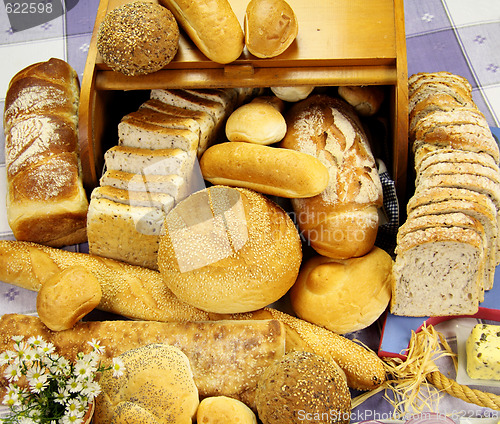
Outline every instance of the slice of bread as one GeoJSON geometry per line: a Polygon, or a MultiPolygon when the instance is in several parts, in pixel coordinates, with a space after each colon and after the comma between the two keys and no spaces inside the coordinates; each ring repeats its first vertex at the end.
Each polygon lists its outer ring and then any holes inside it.
{"type": "Polygon", "coordinates": [[[132,173],[158,175],[169,175],[173,174],[182,176],[186,178],[192,173],[195,157],[194,152],[189,152],[179,149],[144,149],[135,147],[121,146],[113,146],[105,152],[104,156],[106,168],[108,170],[122,171],[132,173]]]}
{"type": "Polygon", "coordinates": [[[131,206],[135,206],[152,207],[160,209],[167,213],[174,207],[174,199],[170,194],[162,193],[139,191],[134,191],[108,186],[101,186],[94,189],[91,194],[91,199],[106,199],[131,206]]]}
{"type": "Polygon", "coordinates": [[[186,129],[170,128],[155,124],[146,122],[142,120],[133,118],[129,118],[121,121],[118,125],[118,129],[119,145],[147,149],[171,149],[176,148],[184,150],[188,152],[197,151],[199,143],[199,135],[192,131],[186,129]]]}
{"type": "Polygon", "coordinates": [[[480,281],[483,275],[483,252],[482,241],[479,235],[473,230],[455,227],[450,228],[440,227],[411,232],[402,237],[397,247],[397,254],[393,270],[394,283],[390,309],[392,314],[408,316],[451,316],[477,313],[480,295],[480,281]]]}
{"type": "Polygon", "coordinates": [[[187,197],[190,193],[190,187],[188,181],[178,175],[163,175],[141,174],[131,173],[120,171],[109,170],[104,173],[100,180],[100,186],[109,186],[123,190],[149,192],[150,193],[163,193],[168,194],[173,197],[176,203],[187,197]]]}
{"type": "Polygon", "coordinates": [[[156,207],[132,206],[103,198],[96,198],[91,200],[89,207],[87,229],[89,248],[89,253],[96,255],[114,259],[135,265],[157,270],[157,257],[159,237],[166,215],[164,211],[156,207]]]}

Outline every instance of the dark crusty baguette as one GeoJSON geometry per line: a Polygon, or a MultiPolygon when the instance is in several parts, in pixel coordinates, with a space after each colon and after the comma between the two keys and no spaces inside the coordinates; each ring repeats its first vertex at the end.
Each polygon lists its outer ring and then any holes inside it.
{"type": "Polygon", "coordinates": [[[48,61],[34,64],[22,70],[14,76],[10,82],[6,97],[4,115],[5,146],[7,177],[7,219],[16,239],[36,242],[57,247],[86,242],[86,216],[88,205],[86,194],[83,188],[78,148],[77,115],[79,96],[79,85],[76,72],[64,61],[57,59],[51,59],[48,61]]]}

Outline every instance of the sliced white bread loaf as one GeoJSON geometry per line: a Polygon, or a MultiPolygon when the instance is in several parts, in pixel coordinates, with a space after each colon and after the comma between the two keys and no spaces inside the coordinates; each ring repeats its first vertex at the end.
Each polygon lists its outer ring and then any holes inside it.
{"type": "Polygon", "coordinates": [[[166,214],[163,210],[155,207],[132,206],[103,198],[93,198],[90,203],[88,213],[87,229],[89,246],[89,253],[122,261],[130,264],[137,265],[157,270],[157,256],[159,237],[166,214]]]}
{"type": "Polygon", "coordinates": [[[133,118],[129,118],[120,122],[118,126],[119,145],[147,149],[167,149],[178,148],[189,152],[193,151],[196,152],[199,144],[199,134],[186,129],[168,128],[133,118]]]}
{"type": "Polygon", "coordinates": [[[137,191],[122,189],[110,186],[99,186],[94,189],[91,194],[91,199],[107,199],[118,203],[122,203],[131,206],[155,207],[162,210],[167,214],[174,206],[174,199],[171,195],[164,193],[137,191]]]}
{"type": "Polygon", "coordinates": [[[178,175],[162,175],[144,174],[130,173],[121,171],[107,170],[100,179],[100,186],[109,186],[125,190],[155,193],[163,193],[168,194],[173,197],[176,203],[187,197],[190,193],[190,186],[188,181],[184,178],[178,175]]]}
{"type": "Polygon", "coordinates": [[[211,144],[214,137],[214,132],[215,124],[211,115],[204,111],[198,110],[191,110],[165,103],[157,99],[149,99],[141,105],[139,110],[143,109],[147,109],[162,113],[170,117],[176,117],[192,119],[198,124],[200,136],[198,151],[198,156],[200,156],[208,147],[211,144]]]}
{"type": "Polygon", "coordinates": [[[220,102],[224,106],[225,110],[226,118],[233,111],[236,106],[238,98],[238,94],[236,90],[232,88],[222,89],[217,88],[213,89],[185,89],[186,92],[196,95],[209,100],[220,102]]]}
{"type": "Polygon", "coordinates": [[[198,124],[193,118],[181,117],[170,115],[148,108],[139,108],[138,110],[125,115],[122,119],[123,122],[129,119],[136,119],[145,122],[161,126],[166,128],[183,129],[189,130],[199,135],[200,129],[198,124]]]}
{"type": "Polygon", "coordinates": [[[480,281],[483,275],[483,247],[481,237],[473,230],[455,227],[450,228],[442,227],[436,227],[424,230],[420,230],[409,233],[402,237],[397,247],[395,263],[393,269],[394,283],[390,309],[393,314],[408,316],[450,316],[477,313],[480,295],[480,281]]]}
{"type": "Polygon", "coordinates": [[[195,159],[195,153],[182,150],[177,148],[171,149],[146,149],[134,147],[122,146],[113,146],[105,152],[104,156],[106,169],[111,170],[140,174],[165,175],[179,175],[187,179],[192,172],[195,159]]]}

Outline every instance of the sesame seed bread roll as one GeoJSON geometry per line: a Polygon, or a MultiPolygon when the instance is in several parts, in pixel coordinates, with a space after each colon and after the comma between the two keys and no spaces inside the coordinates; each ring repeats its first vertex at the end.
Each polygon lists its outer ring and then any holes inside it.
{"type": "Polygon", "coordinates": [[[203,177],[214,184],[248,188],[266,194],[289,198],[301,198],[314,196],[322,192],[327,186],[329,177],[327,168],[318,159],[311,155],[293,150],[267,146],[244,142],[227,142],[212,146],[205,152],[200,161],[200,166],[203,177]]]}
{"type": "Polygon", "coordinates": [[[293,105],[287,116],[287,134],[279,146],[312,155],[321,161],[329,171],[328,187],[317,196],[301,199],[292,199],[292,203],[300,230],[310,244],[319,254],[336,259],[346,259],[351,257],[362,256],[370,251],[374,244],[378,229],[378,208],[382,206],[382,187],[373,155],[366,135],[352,107],[345,101],[324,95],[317,94],[293,105]]]}
{"type": "Polygon", "coordinates": [[[47,61],[34,64],[18,72],[11,80],[6,94],[4,114],[5,156],[7,191],[6,205],[8,223],[17,240],[31,241],[57,247],[82,243],[87,240],[86,229],[86,219],[88,203],[82,180],[78,140],[78,119],[79,85],[77,73],[65,62],[54,58],[47,61]]]}
{"type": "Polygon", "coordinates": [[[302,258],[302,248],[299,235],[293,222],[283,209],[263,195],[252,190],[219,186],[213,186],[191,195],[175,206],[166,217],[159,244],[158,257],[158,267],[165,283],[179,299],[207,312],[222,313],[236,313],[256,310],[280,299],[290,288],[296,280],[302,258]]]}
{"type": "Polygon", "coordinates": [[[189,36],[194,43],[207,58],[221,64],[225,64],[235,61],[242,53],[244,46],[244,35],[240,24],[228,0],[208,0],[202,1],[180,0],[160,0],[160,3],[171,11],[178,22],[189,36]]]}
{"type": "Polygon", "coordinates": [[[131,76],[150,74],[163,68],[173,59],[178,49],[180,33],[177,23],[172,13],[160,5],[148,2],[134,1],[115,8],[106,14],[99,28],[97,36],[97,48],[105,63],[113,70],[131,76]]]}

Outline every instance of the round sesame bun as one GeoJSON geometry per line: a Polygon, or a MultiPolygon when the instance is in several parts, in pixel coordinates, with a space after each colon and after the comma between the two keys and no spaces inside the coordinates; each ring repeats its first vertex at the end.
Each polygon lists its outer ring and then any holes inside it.
{"type": "Polygon", "coordinates": [[[271,365],[264,371],[259,379],[256,391],[256,406],[259,418],[263,424],[291,424],[309,422],[349,423],[351,412],[351,396],[344,376],[335,363],[311,352],[291,351],[271,365]]]}
{"type": "Polygon", "coordinates": [[[269,58],[277,56],[282,53],[290,46],[297,36],[298,32],[298,22],[295,13],[288,3],[284,0],[252,0],[248,3],[244,19],[245,44],[249,52],[255,56],[261,58],[269,58]]]}
{"type": "Polygon", "coordinates": [[[99,28],[97,42],[98,51],[105,63],[114,70],[130,76],[148,74],[160,70],[170,62],[177,52],[179,41],[179,28],[173,14],[166,8],[157,4],[146,2],[136,1],[113,9],[104,18],[99,28]]]}
{"type": "Polygon", "coordinates": [[[263,307],[281,298],[295,282],[302,258],[300,237],[292,220],[280,207],[263,195],[248,189],[213,186],[189,196],[177,205],[166,217],[163,233],[160,237],[158,256],[158,268],[167,286],[181,300],[207,312],[224,313],[249,312],[263,307]]]}
{"type": "Polygon", "coordinates": [[[379,318],[388,306],[391,296],[392,267],[393,263],[391,256],[380,248],[374,247],[369,253],[361,257],[342,260],[333,259],[322,256],[316,256],[308,260],[303,266],[296,282],[290,292],[290,299],[294,312],[301,318],[312,323],[326,328],[338,334],[348,333],[366,328],[379,318]]]}
{"type": "Polygon", "coordinates": [[[212,397],[204,398],[200,403],[197,413],[197,422],[201,424],[222,424],[226,423],[237,424],[257,424],[257,420],[254,412],[244,403],[236,399],[224,396],[214,396],[212,397]]]}
{"type": "Polygon", "coordinates": [[[94,418],[95,422],[121,424],[132,423],[154,423],[169,422],[190,423],[195,417],[199,402],[199,393],[194,381],[189,359],[181,350],[174,346],[163,344],[151,344],[127,351],[117,357],[123,361],[125,370],[122,376],[114,377],[112,370],[104,371],[99,382],[102,390],[101,395],[97,398],[94,418]]]}

